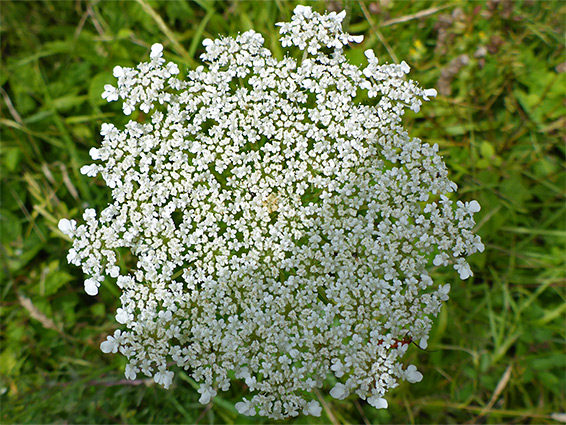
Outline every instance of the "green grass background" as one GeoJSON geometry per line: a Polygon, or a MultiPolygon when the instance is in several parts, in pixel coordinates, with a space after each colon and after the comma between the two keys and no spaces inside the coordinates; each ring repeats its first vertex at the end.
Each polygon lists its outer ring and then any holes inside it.
{"type": "MultiPolygon", "coordinates": [[[[347,54],[353,62],[362,63],[364,49],[373,48],[382,63],[405,60],[412,66],[411,79],[443,91],[417,115],[410,113],[404,119],[412,135],[439,145],[463,200],[478,199],[483,209],[477,216],[477,229],[487,248],[470,259],[476,277],[462,282],[454,271],[439,271],[434,275],[439,283],[452,282],[451,296],[433,328],[428,353],[411,346],[406,358],[425,374],[422,383],[402,385],[388,393],[389,409],[378,411],[353,397],[339,402],[328,396],[328,387],[319,393],[325,407],[320,418],[300,417],[287,422],[297,423],[557,423],[565,409],[565,242],[566,238],[565,169],[566,86],[565,3],[559,1],[465,2],[380,0],[371,2],[309,2],[317,11],[347,9],[347,31],[366,36],[362,45],[347,54]]],[[[124,359],[119,355],[103,355],[98,344],[117,327],[114,317],[119,291],[110,281],[96,298],[84,294],[82,272],[65,261],[70,242],[56,229],[59,218],[79,218],[86,205],[101,210],[110,196],[102,181],[80,176],[79,168],[90,161],[87,150],[100,143],[99,129],[103,122],[125,123],[119,102],[108,104],[100,98],[104,83],[113,83],[112,68],[116,65],[133,66],[147,58],[151,43],[165,44],[165,57],[185,68],[198,65],[202,39],[254,29],[264,35],[268,47],[282,56],[274,23],[290,19],[296,2],[274,1],[82,1],[0,1],[1,43],[1,249],[0,415],[2,423],[268,423],[266,419],[240,417],[233,406],[245,394],[238,383],[207,406],[199,405],[194,381],[178,370],[172,389],[165,390],[148,380],[126,381],[123,376],[124,359]]]]}

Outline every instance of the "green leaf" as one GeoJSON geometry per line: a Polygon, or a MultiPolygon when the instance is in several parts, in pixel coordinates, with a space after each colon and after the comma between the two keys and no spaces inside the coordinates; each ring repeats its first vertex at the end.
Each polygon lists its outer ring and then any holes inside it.
{"type": "Polygon", "coordinates": [[[17,358],[16,354],[13,350],[8,347],[0,355],[0,372],[2,376],[10,376],[13,371],[17,365],[17,358]]]}
{"type": "Polygon", "coordinates": [[[483,141],[480,146],[480,152],[483,157],[488,159],[495,155],[495,150],[491,144],[487,141],[483,141]]]}
{"type": "MultiPolygon", "coordinates": [[[[62,286],[73,279],[73,276],[64,271],[56,270],[47,275],[45,281],[45,285],[44,294],[47,296],[55,294],[62,286]]],[[[56,263],[58,264],[58,260],[56,263]]]]}
{"type": "Polygon", "coordinates": [[[505,198],[507,200],[517,208],[523,208],[526,201],[532,197],[532,195],[520,174],[513,172],[500,185],[500,192],[505,198]]]}
{"type": "Polygon", "coordinates": [[[15,215],[7,210],[1,209],[0,212],[0,239],[3,244],[7,244],[12,242],[19,238],[21,234],[22,229],[20,221],[20,218],[15,215]]]}
{"type": "Polygon", "coordinates": [[[1,152],[2,154],[2,165],[7,168],[7,170],[11,172],[15,171],[19,163],[21,155],[21,150],[16,147],[4,147],[1,152]]]}
{"type": "Polygon", "coordinates": [[[87,96],[66,95],[53,100],[53,106],[56,110],[64,112],[70,109],[83,103],[87,100],[87,96]]]}

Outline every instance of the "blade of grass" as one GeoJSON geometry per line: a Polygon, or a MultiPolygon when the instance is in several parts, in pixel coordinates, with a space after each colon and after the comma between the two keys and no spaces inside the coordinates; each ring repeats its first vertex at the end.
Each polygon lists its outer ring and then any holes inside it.
{"type": "Polygon", "coordinates": [[[558,236],[556,237],[566,238],[566,231],[559,230],[537,229],[528,228],[520,227],[502,227],[501,230],[507,232],[522,234],[535,235],[558,236]]]}
{"type": "Polygon", "coordinates": [[[558,318],[563,315],[563,314],[566,310],[566,304],[561,304],[560,306],[555,309],[551,311],[546,312],[543,317],[536,321],[534,325],[541,326],[542,326],[558,318]]]}
{"type": "Polygon", "coordinates": [[[185,61],[190,62],[192,58],[189,54],[183,47],[177,39],[173,32],[169,28],[163,20],[153,9],[145,0],[136,0],[138,4],[140,4],[143,9],[154,21],[163,33],[167,38],[178,53],[182,56],[185,61]]]}
{"type": "Polygon", "coordinates": [[[54,107],[52,99],[46,84],[45,77],[41,71],[37,62],[35,65],[35,70],[43,84],[42,83],[42,88],[46,106],[53,114],[54,123],[61,134],[61,138],[63,139],[67,151],[70,156],[71,162],[71,166],[76,183],[79,187],[82,196],[85,201],[90,202],[93,200],[89,189],[85,183],[84,179],[79,170],[81,162],[79,158],[77,148],[62,119],[57,111],[54,107]]]}
{"type": "Polygon", "coordinates": [[[364,2],[362,1],[357,1],[360,6],[366,19],[369,23],[372,30],[377,37],[384,46],[395,63],[399,63],[399,61],[393,50],[383,35],[376,26],[364,2]]]}
{"type": "Polygon", "coordinates": [[[195,420],[194,419],[184,407],[177,401],[175,397],[169,397],[168,400],[174,405],[178,412],[182,414],[186,421],[186,423],[191,423],[195,420]]]}
{"type": "Polygon", "coordinates": [[[394,25],[400,23],[402,23],[432,15],[442,10],[454,7],[458,4],[449,4],[443,6],[435,7],[423,10],[416,13],[395,18],[387,20],[381,23],[382,27],[394,25]]]}
{"type": "Polygon", "coordinates": [[[339,425],[339,423],[333,413],[326,401],[318,389],[313,390],[319,401],[322,405],[325,412],[328,418],[331,422],[334,425],[339,425]]]}
{"type": "Polygon", "coordinates": [[[470,423],[479,423],[480,419],[486,415],[491,409],[509,382],[511,377],[512,367],[510,364],[506,369],[495,389],[493,394],[490,400],[486,406],[482,410],[477,417],[468,422],[470,423]]]}
{"type": "Polygon", "coordinates": [[[213,8],[212,8],[207,11],[205,16],[199,24],[192,39],[191,43],[189,47],[188,55],[194,59],[195,54],[200,44],[203,34],[205,28],[208,22],[215,12],[213,8]]]}

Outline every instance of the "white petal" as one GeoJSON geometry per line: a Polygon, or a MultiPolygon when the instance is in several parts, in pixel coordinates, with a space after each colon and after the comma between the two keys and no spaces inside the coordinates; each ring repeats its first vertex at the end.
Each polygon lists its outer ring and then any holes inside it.
{"type": "Polygon", "coordinates": [[[246,410],[247,412],[248,407],[247,403],[243,402],[239,402],[235,404],[235,407],[240,414],[245,414],[246,410]]]}
{"type": "Polygon", "coordinates": [[[125,324],[128,320],[129,315],[127,311],[121,308],[118,308],[116,314],[115,319],[116,317],[117,322],[121,324],[125,324]]]}
{"type": "Polygon", "coordinates": [[[115,66],[113,69],[113,73],[114,77],[118,78],[124,76],[124,71],[122,67],[120,66],[115,66]]]}
{"type": "Polygon", "coordinates": [[[66,235],[70,235],[71,232],[73,228],[72,222],[69,220],[65,218],[64,218],[59,221],[58,226],[59,230],[66,235]]]}
{"type": "Polygon", "coordinates": [[[257,413],[256,412],[255,408],[251,405],[251,403],[244,398],[242,402],[239,402],[235,404],[235,406],[238,412],[243,415],[248,416],[253,416],[257,413]]]}
{"type": "Polygon", "coordinates": [[[368,403],[377,409],[384,409],[388,407],[388,401],[383,398],[376,396],[372,396],[367,399],[368,403]]]}
{"type": "Polygon", "coordinates": [[[105,341],[101,343],[100,347],[102,352],[106,353],[110,353],[112,351],[114,344],[110,341],[105,341]]]}
{"type": "Polygon", "coordinates": [[[95,164],[91,164],[89,165],[85,165],[80,168],[80,173],[87,176],[92,177],[96,176],[98,173],[98,166],[95,164]]]}
{"type": "Polygon", "coordinates": [[[418,371],[415,365],[410,365],[406,370],[406,377],[407,381],[411,383],[415,383],[420,382],[423,378],[423,377],[422,373],[418,371]]]}
{"type": "Polygon", "coordinates": [[[437,92],[433,87],[432,89],[428,89],[424,90],[424,95],[428,97],[435,97],[437,96],[437,92]]]}
{"type": "Polygon", "coordinates": [[[433,265],[435,266],[439,266],[443,264],[444,264],[444,259],[442,255],[441,254],[437,254],[433,260],[433,265]]]}
{"type": "Polygon", "coordinates": [[[98,294],[98,290],[99,284],[96,280],[95,280],[91,278],[85,280],[84,284],[85,292],[89,295],[94,296],[98,294]]]}
{"type": "Polygon", "coordinates": [[[365,51],[364,54],[365,55],[367,59],[373,59],[375,58],[375,54],[373,50],[369,49],[365,51]]]}
{"type": "Polygon", "coordinates": [[[130,364],[127,364],[125,370],[125,375],[126,379],[133,380],[135,380],[137,375],[136,368],[130,364]]]}
{"type": "Polygon", "coordinates": [[[478,212],[481,210],[481,206],[480,205],[477,201],[473,200],[469,203],[468,208],[468,210],[474,213],[478,212]]]}
{"type": "Polygon", "coordinates": [[[120,273],[120,269],[119,266],[116,266],[112,267],[109,273],[110,277],[115,278],[117,278],[118,277],[120,273]]]}
{"type": "Polygon", "coordinates": [[[350,39],[353,42],[357,43],[361,43],[363,41],[364,37],[363,35],[357,35],[355,36],[351,36],[350,39]]]}
{"type": "Polygon", "coordinates": [[[158,383],[156,384],[161,384],[166,389],[168,389],[172,382],[173,377],[175,373],[168,371],[161,371],[157,373],[156,373],[154,377],[154,382],[158,383]]]}
{"type": "Polygon", "coordinates": [[[100,159],[100,156],[99,149],[97,149],[93,147],[93,148],[90,149],[89,152],[90,157],[94,160],[96,160],[100,159]]]}
{"type": "Polygon", "coordinates": [[[349,393],[348,389],[343,384],[339,383],[337,383],[334,388],[330,391],[330,395],[334,398],[340,400],[344,399],[348,397],[349,393]]]}
{"type": "Polygon", "coordinates": [[[156,59],[162,56],[163,46],[163,45],[159,43],[156,43],[152,45],[151,49],[150,58],[152,59],[156,59]]]}
{"type": "Polygon", "coordinates": [[[309,415],[317,417],[320,417],[322,409],[320,404],[317,400],[313,400],[308,403],[307,404],[304,409],[304,413],[305,415],[309,415]]]}
{"type": "Polygon", "coordinates": [[[213,397],[217,394],[216,391],[209,386],[205,385],[201,385],[201,386],[197,392],[201,393],[201,397],[199,398],[199,402],[202,404],[208,404],[213,397]]]}
{"type": "Polygon", "coordinates": [[[107,353],[116,353],[118,349],[118,341],[112,336],[107,336],[107,339],[101,343],[100,347],[102,352],[107,353]]]}

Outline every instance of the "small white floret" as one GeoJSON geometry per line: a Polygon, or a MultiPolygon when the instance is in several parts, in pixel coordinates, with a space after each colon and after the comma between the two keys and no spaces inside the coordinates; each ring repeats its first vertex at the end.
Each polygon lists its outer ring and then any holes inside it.
{"type": "Polygon", "coordinates": [[[153,59],[161,58],[163,50],[163,45],[159,43],[156,43],[152,45],[151,49],[150,58],[153,59]]]}
{"type": "Polygon", "coordinates": [[[461,279],[464,280],[468,279],[471,276],[473,276],[473,274],[470,267],[467,262],[464,261],[466,260],[461,260],[460,262],[454,265],[454,269],[458,272],[461,279]]]}
{"type": "Polygon", "coordinates": [[[96,280],[92,278],[89,278],[85,280],[84,285],[85,292],[89,295],[94,296],[98,294],[98,289],[100,285],[100,283],[96,281],[96,280]]]}
{"type": "Polygon", "coordinates": [[[445,265],[446,261],[445,259],[445,255],[441,254],[437,254],[433,260],[433,264],[434,266],[438,266],[445,265]]]}
{"type": "Polygon", "coordinates": [[[94,147],[90,149],[89,152],[90,157],[94,160],[96,160],[100,159],[100,150],[94,147]]]}
{"type": "Polygon", "coordinates": [[[425,89],[424,92],[424,96],[429,97],[436,97],[437,95],[437,91],[433,88],[429,89],[425,89]]]}
{"type": "Polygon", "coordinates": [[[297,6],[296,6],[294,10],[294,14],[298,16],[302,16],[307,18],[311,16],[312,14],[312,8],[309,6],[299,5],[297,6]]]}
{"type": "Polygon", "coordinates": [[[240,414],[247,416],[253,416],[256,414],[256,410],[250,402],[244,398],[242,402],[235,403],[235,407],[240,414]]]}
{"type": "Polygon", "coordinates": [[[355,43],[362,43],[364,39],[364,36],[362,35],[358,35],[354,36],[350,36],[350,40],[355,43]]]}
{"type": "Polygon", "coordinates": [[[102,98],[107,100],[109,102],[118,100],[119,96],[118,95],[118,90],[113,86],[109,84],[104,85],[104,91],[101,96],[102,98]]]}
{"type": "Polygon", "coordinates": [[[202,395],[199,399],[199,403],[204,404],[208,404],[212,398],[216,396],[217,392],[211,387],[207,385],[201,385],[201,386],[198,390],[198,392],[202,395]]]}
{"type": "Polygon", "coordinates": [[[406,376],[406,380],[411,383],[415,383],[420,382],[423,378],[423,377],[422,373],[418,371],[415,365],[409,365],[405,372],[406,376]]]}
{"type": "Polygon", "coordinates": [[[120,344],[121,338],[121,332],[120,330],[116,330],[113,335],[109,335],[106,340],[101,343],[100,347],[102,352],[107,353],[116,353],[118,350],[120,344]]]}
{"type": "Polygon", "coordinates": [[[303,412],[305,415],[309,415],[317,417],[321,417],[322,408],[319,402],[315,400],[312,400],[304,407],[303,412]]]}
{"type": "Polygon", "coordinates": [[[109,273],[110,277],[115,278],[116,278],[119,276],[120,272],[120,267],[118,266],[114,266],[110,269],[109,273]]]}
{"type": "Polygon", "coordinates": [[[366,57],[366,58],[370,60],[375,58],[375,54],[373,50],[369,49],[365,51],[364,54],[366,57]]]}
{"type": "Polygon", "coordinates": [[[127,323],[129,316],[128,312],[124,309],[120,308],[118,308],[116,312],[116,316],[115,317],[118,323],[123,324],[127,323]]]}
{"type": "Polygon", "coordinates": [[[472,200],[468,205],[468,210],[473,213],[479,212],[481,210],[481,206],[480,205],[476,200],[472,200]]]}
{"type": "Polygon", "coordinates": [[[154,377],[154,382],[158,384],[163,385],[164,388],[167,389],[169,388],[172,382],[174,375],[174,373],[170,371],[161,370],[155,374],[154,377]]]}
{"type": "Polygon", "coordinates": [[[107,123],[103,123],[101,126],[100,134],[101,136],[105,136],[115,129],[115,127],[113,124],[107,123]]]}
{"type": "Polygon", "coordinates": [[[136,379],[138,370],[137,367],[130,365],[132,364],[127,364],[125,370],[125,375],[126,379],[133,380],[135,380],[136,379]]]}
{"type": "Polygon", "coordinates": [[[94,177],[98,174],[99,168],[96,164],[89,164],[91,165],[86,165],[80,168],[80,173],[89,177],[94,177]]]}
{"type": "Polygon", "coordinates": [[[132,105],[125,103],[123,105],[123,113],[126,115],[132,115],[130,114],[134,111],[134,107],[132,105]]]}
{"type": "Polygon", "coordinates": [[[349,391],[345,385],[341,383],[337,383],[334,387],[330,392],[330,395],[334,398],[340,400],[347,398],[349,394],[349,391]]]}
{"type": "Polygon", "coordinates": [[[388,407],[388,403],[386,399],[385,399],[375,395],[368,398],[367,401],[369,404],[377,409],[385,409],[388,407]]]}
{"type": "Polygon", "coordinates": [[[117,78],[122,77],[123,77],[125,73],[124,74],[124,69],[120,66],[115,66],[113,69],[113,76],[117,78]]]}
{"type": "Polygon", "coordinates": [[[344,366],[339,359],[337,362],[332,365],[331,368],[335,373],[334,373],[337,378],[339,378],[343,376],[344,374],[344,366]]]}
{"type": "Polygon", "coordinates": [[[440,285],[438,292],[439,299],[442,301],[445,301],[449,299],[448,295],[450,291],[451,286],[450,284],[446,284],[444,285],[440,285]]]}
{"type": "Polygon", "coordinates": [[[63,233],[68,236],[72,235],[76,227],[76,221],[74,220],[69,220],[65,218],[64,218],[59,221],[58,226],[59,230],[63,233]]]}

